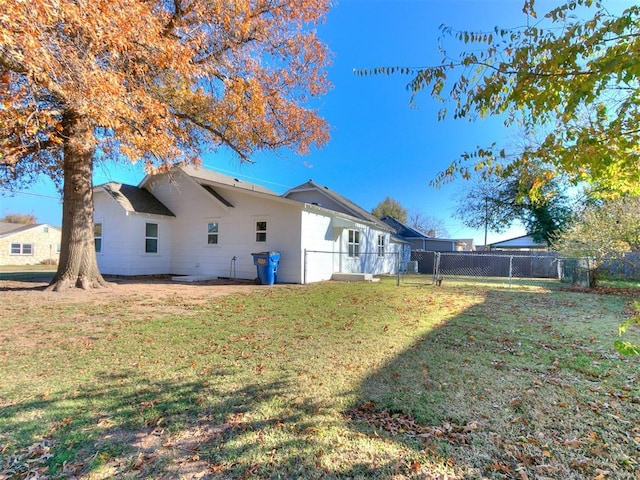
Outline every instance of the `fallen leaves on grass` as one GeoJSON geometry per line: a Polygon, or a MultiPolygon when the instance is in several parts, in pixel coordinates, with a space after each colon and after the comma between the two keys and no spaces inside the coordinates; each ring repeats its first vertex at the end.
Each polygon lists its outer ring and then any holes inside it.
{"type": "Polygon", "coordinates": [[[469,443],[470,439],[470,434],[482,425],[478,422],[473,421],[465,425],[456,425],[450,422],[445,422],[441,425],[435,426],[423,426],[417,423],[411,414],[393,413],[386,410],[378,410],[372,402],[368,402],[351,411],[348,415],[352,420],[366,424],[375,430],[382,430],[393,436],[398,435],[402,435],[419,438],[425,440],[434,438],[452,443],[461,444],[469,443]]]}
{"type": "Polygon", "coordinates": [[[36,443],[30,446],[25,453],[7,456],[4,461],[0,465],[0,478],[25,479],[31,479],[46,478],[46,474],[48,470],[47,462],[52,455],[50,454],[52,443],[50,440],[43,440],[42,442],[36,443]]]}

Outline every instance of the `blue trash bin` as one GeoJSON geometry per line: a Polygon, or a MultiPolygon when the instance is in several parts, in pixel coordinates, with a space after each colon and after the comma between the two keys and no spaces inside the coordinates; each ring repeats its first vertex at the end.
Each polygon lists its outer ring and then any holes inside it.
{"type": "Polygon", "coordinates": [[[260,280],[260,284],[265,285],[274,285],[277,281],[277,269],[280,258],[280,252],[260,252],[258,253],[252,253],[254,264],[257,268],[258,279],[260,280]]]}

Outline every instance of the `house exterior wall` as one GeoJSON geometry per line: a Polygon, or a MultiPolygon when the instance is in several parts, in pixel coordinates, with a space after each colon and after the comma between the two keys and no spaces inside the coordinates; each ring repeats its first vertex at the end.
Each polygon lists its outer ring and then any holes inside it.
{"type": "Polygon", "coordinates": [[[57,263],[59,258],[59,253],[61,238],[61,230],[57,228],[45,224],[41,224],[29,229],[7,235],[0,239],[0,265],[32,265],[39,264],[44,262],[57,263]],[[11,244],[32,245],[30,254],[18,254],[12,253],[11,244]]]}
{"type": "Polygon", "coordinates": [[[383,231],[362,223],[356,223],[351,227],[335,227],[333,216],[304,211],[302,225],[303,229],[304,261],[303,283],[309,283],[331,279],[333,273],[364,273],[381,274],[396,273],[401,261],[402,249],[402,244],[391,242],[391,236],[389,232],[383,231]],[[359,254],[356,256],[349,256],[349,230],[360,231],[359,254]],[[384,236],[384,255],[378,255],[378,235],[384,236]]]}
{"type": "Polygon", "coordinates": [[[98,253],[98,264],[102,273],[128,275],[168,274],[202,277],[229,277],[252,280],[258,276],[252,253],[275,251],[281,254],[276,281],[284,283],[308,283],[330,279],[333,273],[340,272],[375,273],[395,273],[399,267],[397,252],[403,245],[391,241],[391,234],[368,223],[335,213],[327,208],[233,186],[214,183],[210,185],[215,195],[203,188],[196,179],[179,171],[172,174],[170,182],[167,176],[160,175],[146,180],[144,186],[173,213],[175,217],[129,213],[106,193],[96,192],[94,220],[103,224],[102,252],[98,253]],[[151,220],[159,225],[159,253],[154,255],[144,255],[144,225],[151,220]],[[360,232],[360,256],[348,258],[348,233],[351,228],[360,232]],[[257,241],[256,226],[257,222],[266,222],[266,241],[257,241]],[[209,243],[207,225],[217,223],[217,243],[209,243]],[[379,234],[384,237],[385,255],[377,255],[379,234]],[[345,227],[345,222],[354,226],[345,227]]]}
{"type": "Polygon", "coordinates": [[[430,251],[445,252],[455,251],[456,249],[454,241],[445,239],[441,240],[433,239],[427,239],[424,243],[424,250],[430,251]]]}
{"type": "Polygon", "coordinates": [[[252,254],[267,251],[280,252],[281,256],[277,272],[277,282],[302,283],[301,228],[301,205],[296,204],[234,187],[214,186],[215,191],[234,207],[227,207],[191,179],[182,174],[173,177],[172,184],[161,178],[149,184],[151,192],[176,215],[172,226],[173,230],[170,269],[172,274],[214,277],[231,277],[245,279],[257,278],[257,271],[252,254]],[[218,223],[218,244],[207,244],[207,223],[218,223]],[[256,241],[256,222],[267,222],[266,241],[256,241]]]}
{"type": "Polygon", "coordinates": [[[149,215],[133,213],[128,213],[114,200],[107,194],[103,192],[94,192],[94,223],[102,223],[101,252],[95,252],[100,273],[107,275],[122,275],[126,276],[141,275],[154,275],[171,273],[170,266],[170,256],[174,218],[157,215],[149,215]],[[145,243],[146,223],[154,223],[158,225],[158,253],[145,253],[145,243]]]}
{"type": "Polygon", "coordinates": [[[302,214],[302,244],[305,251],[303,261],[302,283],[309,283],[327,280],[331,279],[332,274],[339,271],[339,256],[335,253],[340,251],[339,232],[332,228],[332,216],[317,212],[305,210],[302,214]]]}
{"type": "Polygon", "coordinates": [[[343,229],[341,233],[340,240],[341,244],[340,267],[339,271],[343,273],[364,273],[381,274],[396,273],[398,266],[398,258],[397,254],[399,245],[390,241],[390,233],[365,225],[361,225],[357,227],[343,229]],[[355,230],[360,231],[360,255],[353,257],[348,255],[349,249],[349,230],[355,230]],[[385,251],[384,255],[378,255],[378,238],[381,234],[384,238],[385,244],[385,251]]]}

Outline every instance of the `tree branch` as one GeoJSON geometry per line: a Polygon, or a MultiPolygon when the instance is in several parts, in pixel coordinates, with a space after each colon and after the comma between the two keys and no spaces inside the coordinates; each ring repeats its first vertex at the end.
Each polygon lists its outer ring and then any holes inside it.
{"type": "Polygon", "coordinates": [[[240,156],[241,160],[248,163],[255,163],[249,157],[220,131],[205,123],[192,117],[187,114],[173,111],[172,114],[179,119],[186,120],[203,129],[213,134],[223,144],[231,149],[240,156]]]}
{"type": "Polygon", "coordinates": [[[60,102],[67,103],[67,97],[66,93],[48,78],[45,76],[31,72],[25,67],[23,63],[16,59],[14,55],[4,46],[0,45],[0,65],[4,67],[8,70],[31,79],[36,84],[48,90],[53,97],[60,102]]]}

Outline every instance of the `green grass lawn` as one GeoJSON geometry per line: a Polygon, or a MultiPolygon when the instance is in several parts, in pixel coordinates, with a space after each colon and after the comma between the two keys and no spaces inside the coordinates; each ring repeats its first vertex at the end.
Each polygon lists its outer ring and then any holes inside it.
{"type": "MultiPolygon", "coordinates": [[[[331,283],[276,288],[196,302],[176,294],[159,300],[143,294],[95,304],[37,301],[42,291],[25,295],[3,292],[0,320],[0,478],[32,478],[36,473],[52,478],[370,478],[637,479],[640,474],[640,358],[622,358],[612,347],[619,325],[630,313],[631,296],[567,292],[554,282],[508,288],[490,285],[447,282],[442,286],[395,286],[394,278],[375,283],[331,283]]],[[[637,328],[628,338],[640,343],[637,328]]]]}
{"type": "Polygon", "coordinates": [[[22,266],[0,266],[0,281],[7,280],[32,282],[49,282],[53,277],[56,271],[57,267],[56,265],[26,265],[22,266]]]}

